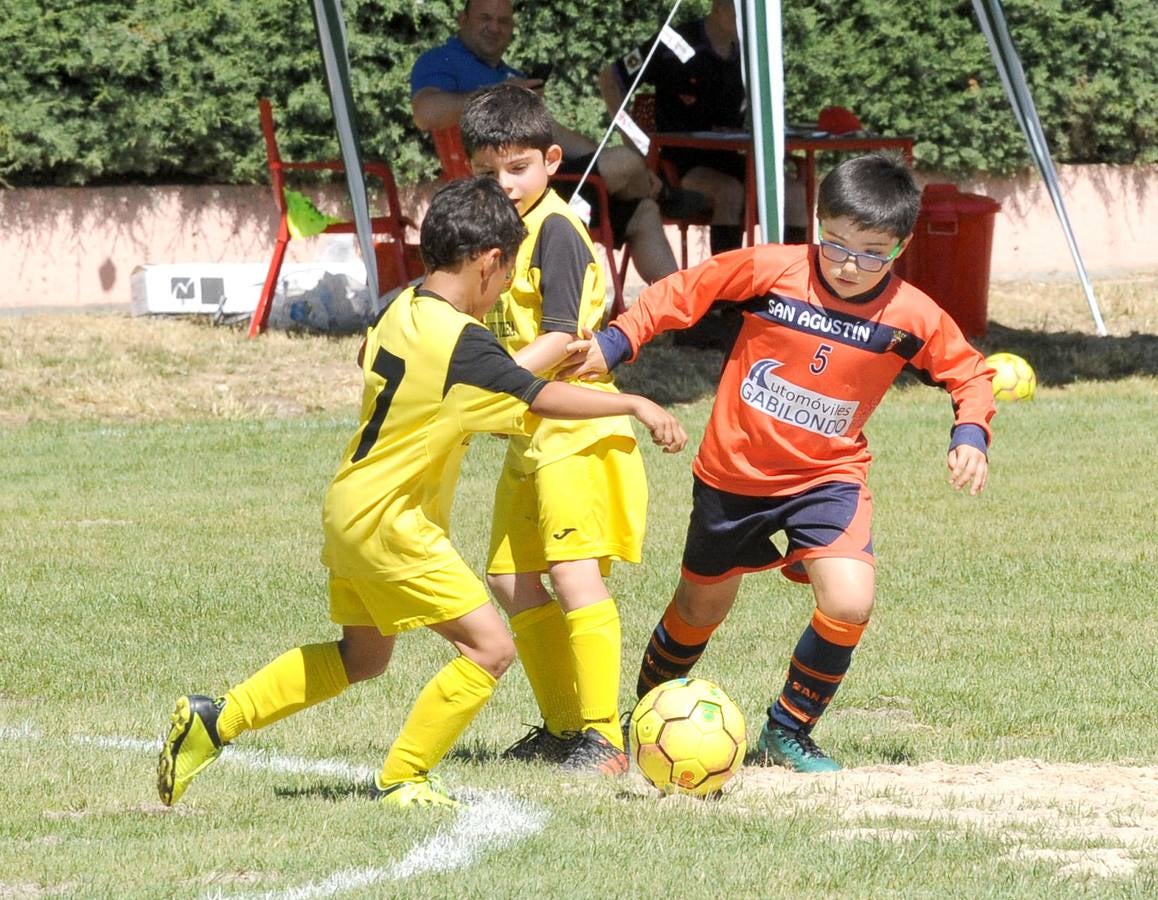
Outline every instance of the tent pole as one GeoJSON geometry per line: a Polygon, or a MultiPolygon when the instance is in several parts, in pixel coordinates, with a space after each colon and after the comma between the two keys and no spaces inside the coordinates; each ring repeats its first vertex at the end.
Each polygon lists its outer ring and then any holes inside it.
{"type": "Polygon", "coordinates": [[[999,0],[972,0],[973,5],[1007,95],[1051,198],[1079,277],[1099,336],[1107,336],[1107,331],[1075,238],[1061,192],[1057,176],[1034,103],[1005,19],[999,0]]]}
{"type": "Polygon", "coordinates": [[[340,0],[313,0],[312,7],[328,92],[335,121],[357,236],[366,271],[366,280],[373,308],[377,309],[380,298],[369,205],[359,149],[359,142],[353,115],[353,102],[344,16],[340,0]]]}
{"type": "Polygon", "coordinates": [[[780,0],[745,0],[736,6],[750,112],[758,213],[759,241],[782,241],[784,181],[783,171],[785,126],[781,7],[780,0]]]}

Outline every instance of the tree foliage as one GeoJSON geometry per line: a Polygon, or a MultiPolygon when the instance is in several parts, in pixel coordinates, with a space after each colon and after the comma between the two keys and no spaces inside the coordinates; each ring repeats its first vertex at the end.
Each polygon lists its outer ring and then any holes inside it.
{"type": "MultiPolygon", "coordinates": [[[[330,157],[338,154],[309,3],[302,0],[142,0],[129,4],[107,0],[4,1],[0,34],[11,62],[0,73],[0,178],[11,185],[167,181],[246,183],[263,180],[265,165],[255,106],[259,95],[274,99],[283,153],[288,159],[330,157]]],[[[874,131],[915,134],[917,165],[957,174],[1011,172],[1028,165],[1028,155],[968,0],[783,0],[787,116],[790,121],[812,121],[824,105],[849,106],[874,131]]],[[[1053,156],[1060,162],[1146,163],[1158,161],[1158,10],[1153,0],[1007,0],[1006,13],[1053,156]]],[[[403,182],[430,177],[438,170],[431,147],[410,121],[408,73],[417,54],[453,33],[461,0],[345,0],[353,83],[364,156],[389,159],[403,182]]],[[[547,0],[518,7],[519,29],[508,57],[513,63],[556,62],[546,97],[559,120],[598,137],[607,121],[595,84],[599,67],[652,33],[671,7],[655,0],[616,4],[547,0]]],[[[686,0],[679,19],[704,12],[708,0],[686,0]]]]}

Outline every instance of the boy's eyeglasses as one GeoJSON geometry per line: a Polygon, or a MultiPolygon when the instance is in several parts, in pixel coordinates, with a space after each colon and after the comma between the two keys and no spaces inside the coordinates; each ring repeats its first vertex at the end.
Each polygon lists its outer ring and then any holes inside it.
{"type": "Polygon", "coordinates": [[[861,271],[868,273],[875,273],[880,271],[898,256],[902,248],[901,242],[885,257],[865,252],[855,253],[840,245],[826,240],[821,236],[819,242],[820,252],[824,258],[835,263],[843,263],[852,258],[857,268],[861,271]]]}

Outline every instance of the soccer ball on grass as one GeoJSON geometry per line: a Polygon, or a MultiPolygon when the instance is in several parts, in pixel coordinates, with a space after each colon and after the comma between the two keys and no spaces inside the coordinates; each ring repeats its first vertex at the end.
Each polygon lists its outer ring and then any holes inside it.
{"type": "Polygon", "coordinates": [[[986,363],[995,370],[993,385],[994,395],[997,400],[1007,401],[1032,399],[1036,389],[1036,378],[1034,370],[1026,360],[1019,356],[1006,352],[999,352],[986,357],[986,363]]]}
{"type": "Polygon", "coordinates": [[[640,700],[631,714],[629,730],[630,754],[647,780],[663,792],[704,796],[718,791],[742,766],[747,747],[745,719],[739,709],[717,685],[704,679],[685,677],[665,682],[652,689],[640,700]]]}

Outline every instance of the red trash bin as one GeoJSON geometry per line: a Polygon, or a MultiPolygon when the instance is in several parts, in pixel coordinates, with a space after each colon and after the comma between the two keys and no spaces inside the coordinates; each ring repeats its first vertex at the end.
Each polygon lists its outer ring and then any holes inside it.
{"type": "Polygon", "coordinates": [[[967,337],[983,337],[987,329],[987,304],[994,223],[1000,204],[991,198],[979,195],[962,193],[953,184],[930,184],[923,189],[921,207],[910,245],[893,267],[896,273],[928,294],[954,319],[967,337]]]}

